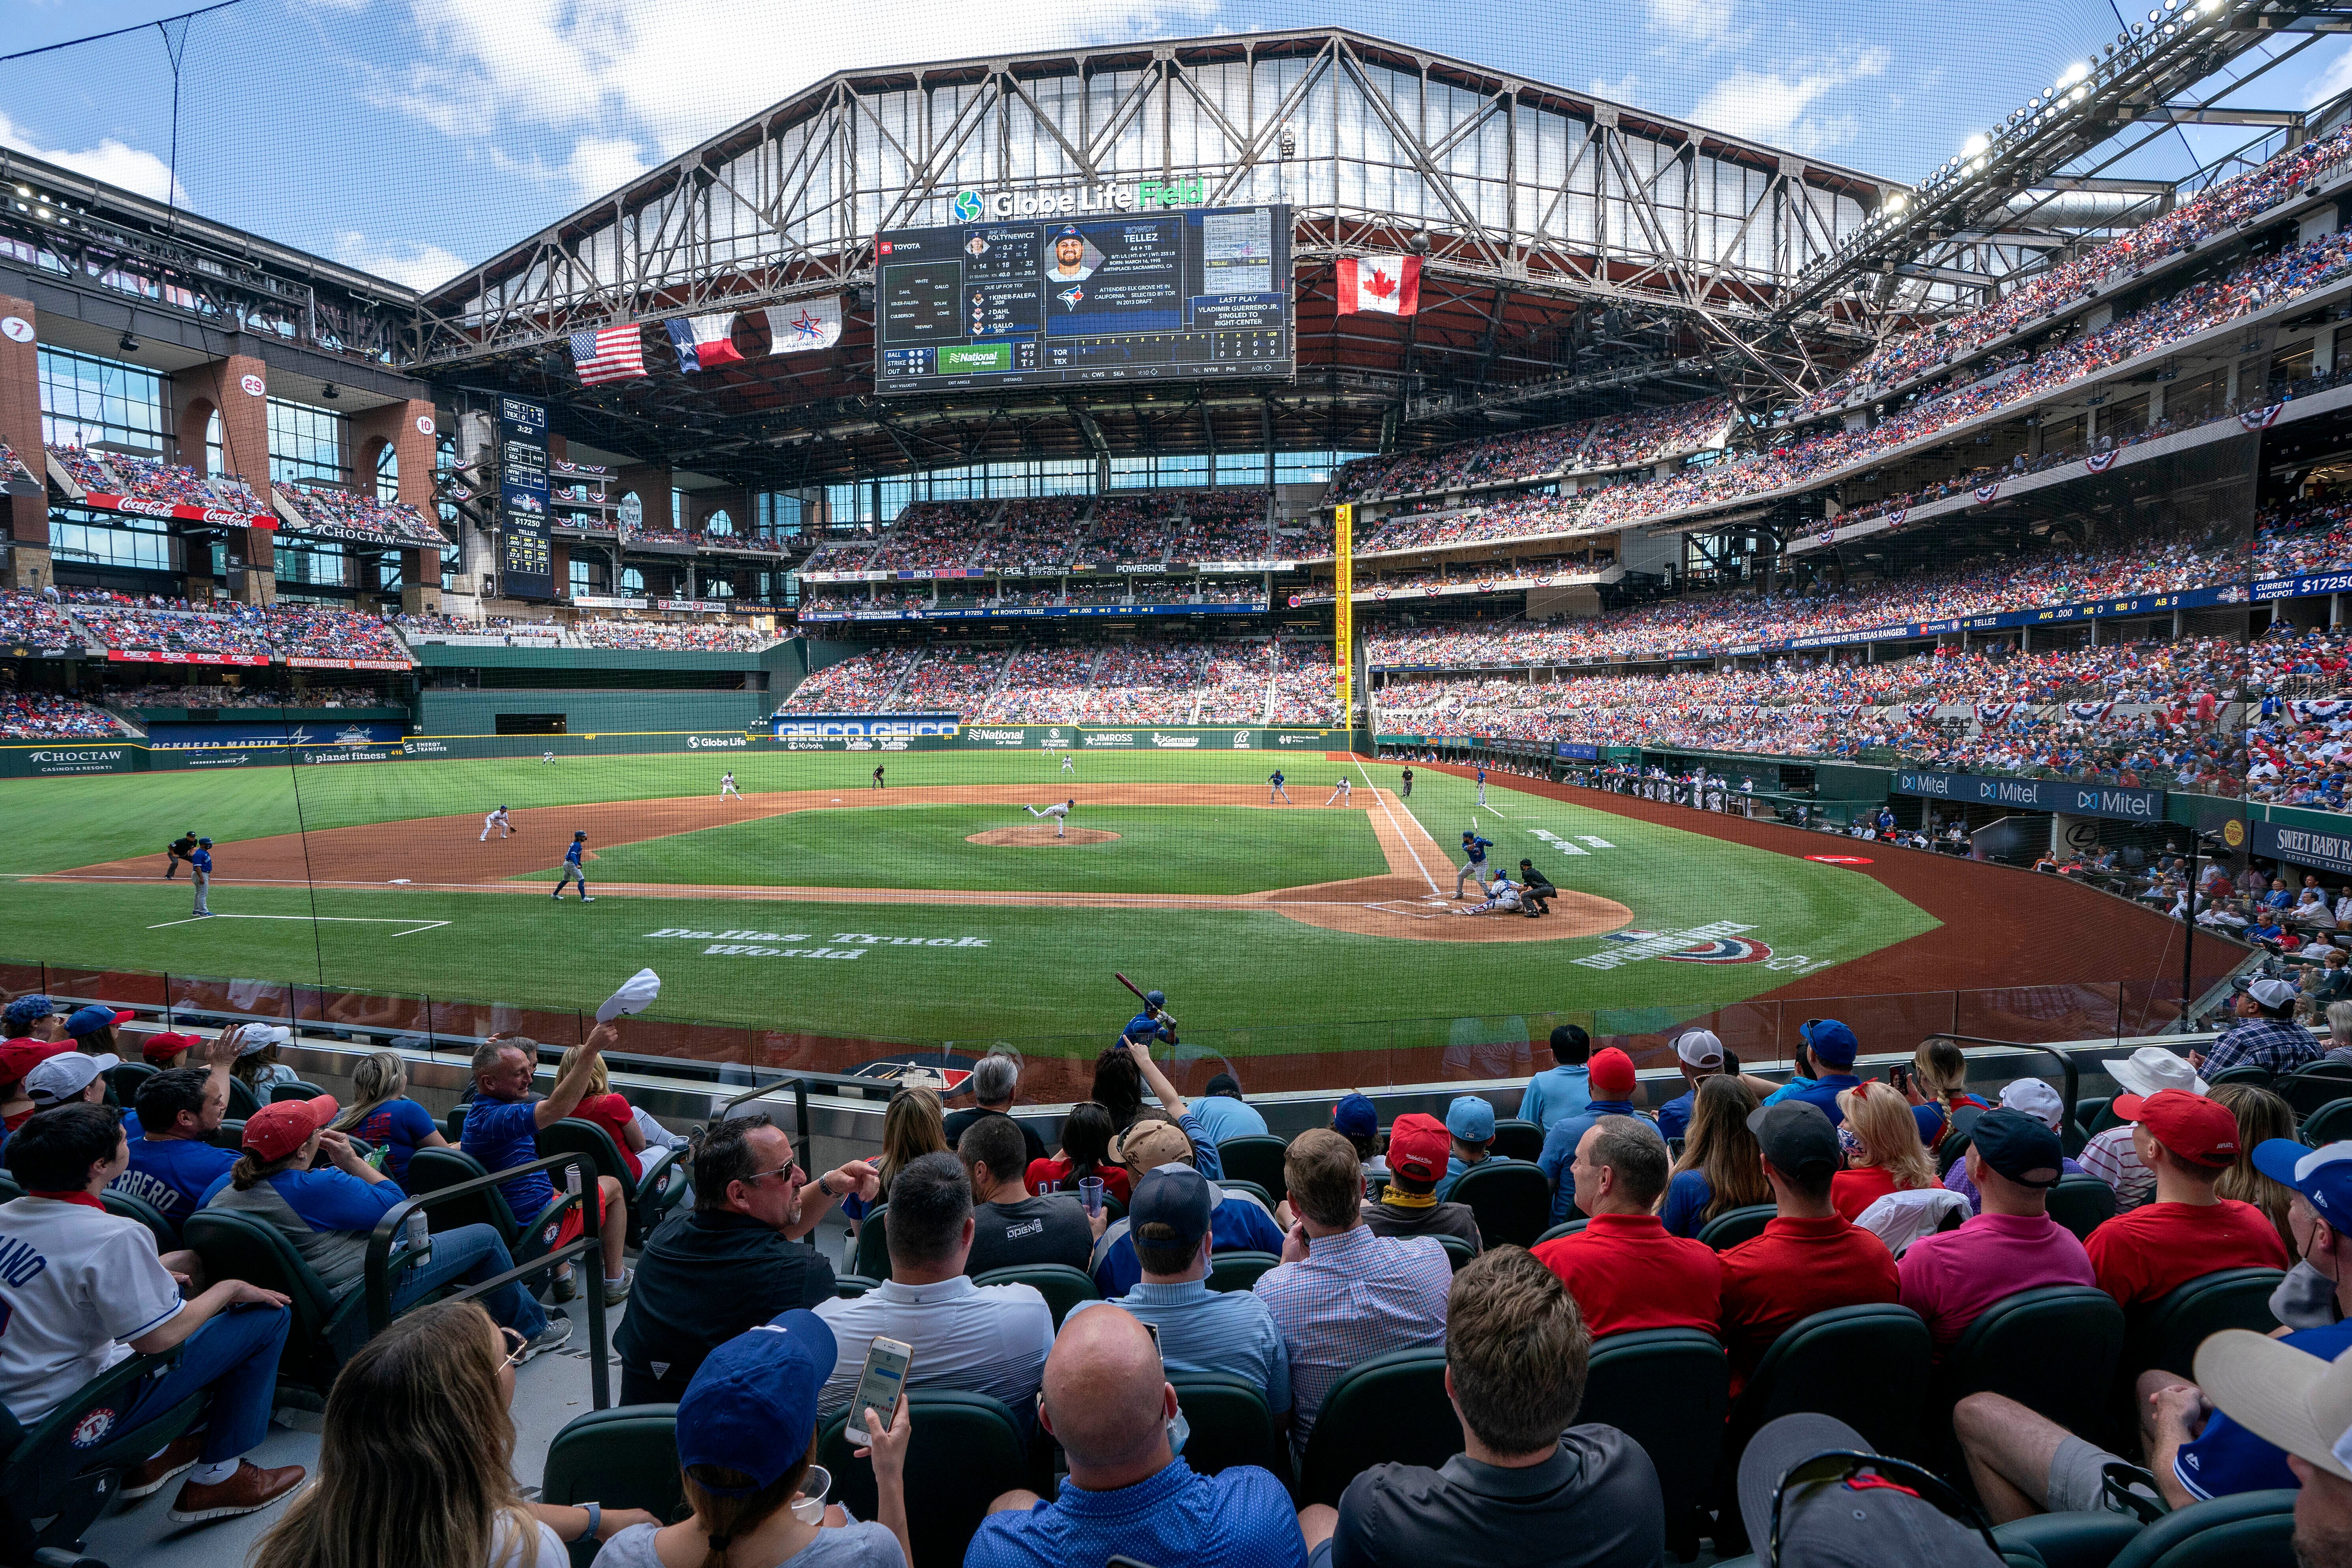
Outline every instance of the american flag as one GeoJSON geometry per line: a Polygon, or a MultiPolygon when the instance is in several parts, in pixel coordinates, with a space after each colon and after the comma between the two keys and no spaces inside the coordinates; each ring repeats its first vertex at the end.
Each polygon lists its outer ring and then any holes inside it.
{"type": "Polygon", "coordinates": [[[635,323],[571,333],[570,343],[576,372],[583,385],[593,385],[622,379],[643,378],[646,374],[639,329],[635,323]]]}

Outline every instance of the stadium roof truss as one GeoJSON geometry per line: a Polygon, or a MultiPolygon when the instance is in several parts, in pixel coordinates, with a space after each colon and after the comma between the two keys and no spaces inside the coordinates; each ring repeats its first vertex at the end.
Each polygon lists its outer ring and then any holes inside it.
{"type": "MultiPolygon", "coordinates": [[[[1807,375],[1806,350],[1768,320],[1789,284],[1837,252],[1895,188],[1874,176],[1356,33],[1318,28],[836,74],[431,291],[417,371],[525,366],[587,327],[869,289],[876,231],[951,223],[950,203],[960,190],[1042,191],[1121,181],[1200,179],[1208,205],[1286,204],[1293,207],[1301,296],[1302,384],[1324,367],[1385,376],[1390,402],[1417,378],[1480,385],[1552,377],[1593,342],[1631,339],[1680,355],[1736,355],[1748,374],[1785,384],[1807,375]],[[1410,331],[1367,330],[1330,315],[1330,263],[1343,254],[1425,247],[1422,316],[1410,331]]],[[[845,354],[829,375],[794,372],[799,397],[870,391],[868,368],[845,354]]],[[[845,323],[845,345],[870,344],[870,293],[845,323]]]]}

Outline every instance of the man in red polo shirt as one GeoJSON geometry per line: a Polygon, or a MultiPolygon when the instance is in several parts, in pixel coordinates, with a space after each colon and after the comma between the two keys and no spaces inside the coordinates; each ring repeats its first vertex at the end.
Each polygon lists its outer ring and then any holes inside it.
{"type": "Polygon", "coordinates": [[[1759,1109],[1747,1121],[1760,1145],[1762,1172],[1774,1194],[1776,1215],[1758,1237],[1722,1254],[1720,1314],[1735,1396],[1779,1335],[1804,1317],[1833,1308],[1898,1300],[1900,1275],[1885,1242],[1836,1213],[1830,1189],[1841,1158],[1836,1130],[1818,1105],[1793,1100],[1759,1109]]]}
{"type": "Polygon", "coordinates": [[[2218,1197],[2215,1184],[2242,1152],[2235,1121],[2227,1106],[2183,1090],[2168,1089],[2148,1096],[2121,1095],[2112,1107],[2118,1117],[2132,1123],[2135,1153],[2156,1175],[2154,1201],[2101,1223],[2084,1242],[2097,1284],[2126,1308],[2158,1300],[2187,1281],[2214,1271],[2246,1267],[2286,1268],[2290,1263],[2276,1230],[2263,1213],[2249,1204],[2218,1197]]]}
{"type": "Polygon", "coordinates": [[[1577,1206],[1591,1217],[1583,1231],[1536,1247],[1532,1254],[1565,1283],[1593,1338],[1636,1330],[1688,1326],[1717,1333],[1721,1264],[1712,1248],[1694,1240],[1671,1236],[1653,1212],[1666,1185],[1670,1162],[1664,1142],[1654,1126],[1638,1117],[1608,1114],[1582,1132],[1570,1167],[1577,1206]]]}

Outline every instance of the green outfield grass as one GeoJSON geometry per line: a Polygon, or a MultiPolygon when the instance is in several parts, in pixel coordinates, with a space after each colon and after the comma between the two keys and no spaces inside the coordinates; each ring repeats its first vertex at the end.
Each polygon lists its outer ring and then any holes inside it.
{"type": "MultiPolygon", "coordinates": [[[[219,887],[211,907],[244,918],[188,924],[185,883],[25,884],[0,906],[0,958],[564,1007],[591,1006],[629,973],[649,963],[666,981],[655,1016],[882,1038],[976,1040],[1063,1036],[1087,1055],[1127,1014],[1113,968],[1166,989],[1191,1034],[1234,1030],[1233,1052],[1363,1048],[1377,1042],[1347,1020],[1463,1018],[1598,1009],[1625,1018],[1729,1004],[1933,928],[1929,916],[1856,873],[1491,785],[1486,810],[1465,782],[1423,772],[1408,807],[1443,846],[1474,821],[1509,866],[1528,856],[1559,885],[1617,900],[1643,931],[1670,931],[1732,921],[1771,947],[1772,962],[1714,964],[1648,960],[1600,970],[1571,962],[1612,948],[1601,936],[1538,943],[1415,942],[1322,931],[1271,912],[603,898],[587,907],[530,894],[219,887]],[[855,960],[782,956],[792,947],[862,947],[855,960]],[[730,931],[778,939],[723,942],[661,932],[730,931]]],[[[1013,807],[850,807],[615,847],[591,872],[610,879],[1193,891],[1283,886],[1377,873],[1383,868],[1363,813],[1083,806],[1079,820],[1136,836],[1096,849],[991,849],[962,843],[965,832],[1030,820],[1013,807]]],[[[152,852],[184,826],[215,837],[226,876],[240,837],[488,810],[710,794],[728,765],[748,791],[858,787],[874,762],[854,754],[751,754],[564,762],[408,762],[360,767],[16,781],[0,785],[8,826],[0,873],[38,873],[152,852]]],[[[1327,789],[1340,765],[1306,757],[1216,753],[1080,755],[1079,781],[1258,782],[1278,761],[1299,785],[1327,789]]],[[[1055,766],[1031,753],[899,753],[887,758],[891,784],[1055,784],[1055,766]]],[[[385,877],[401,876],[400,834],[387,827],[385,877]]],[[[1368,763],[1358,778],[1394,787],[1395,766],[1368,763]]],[[[1450,894],[1452,866],[1427,868],[1450,894]]]]}
{"type": "Polygon", "coordinates": [[[1231,894],[1384,874],[1388,868],[1364,812],[1284,813],[1279,822],[1253,822],[1246,808],[1080,805],[1070,819],[1074,827],[1117,833],[1116,842],[1038,847],[975,845],[968,836],[996,828],[1052,829],[1017,805],[909,805],[800,812],[599,850],[590,872],[602,879],[672,884],[1231,894]]]}

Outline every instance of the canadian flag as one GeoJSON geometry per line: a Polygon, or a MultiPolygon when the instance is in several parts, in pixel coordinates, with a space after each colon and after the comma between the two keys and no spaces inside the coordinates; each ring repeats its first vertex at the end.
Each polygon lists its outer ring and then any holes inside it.
{"type": "Polygon", "coordinates": [[[1416,313],[1421,258],[1388,255],[1340,259],[1337,265],[1338,313],[1373,312],[1409,317],[1416,313]]]}

